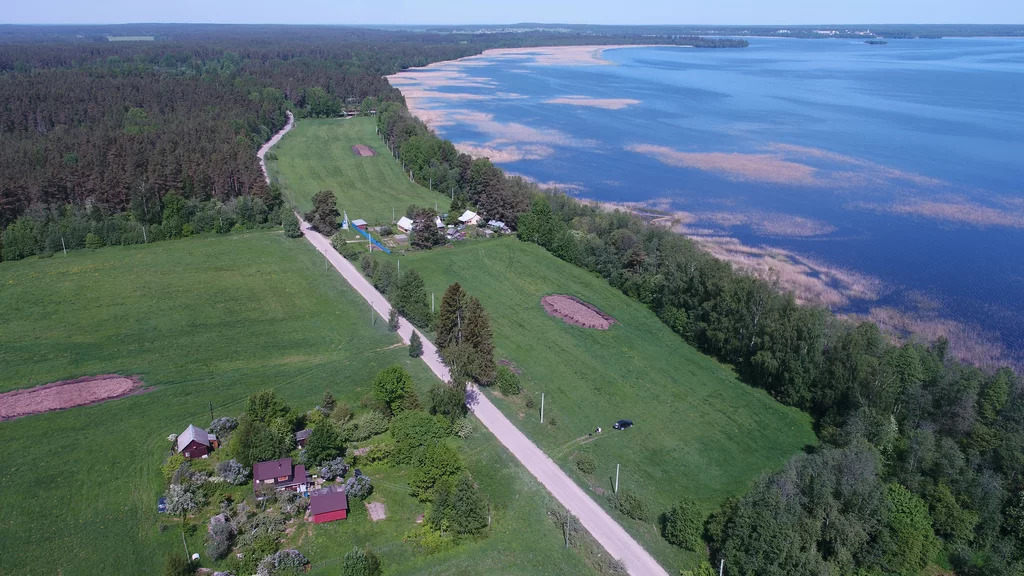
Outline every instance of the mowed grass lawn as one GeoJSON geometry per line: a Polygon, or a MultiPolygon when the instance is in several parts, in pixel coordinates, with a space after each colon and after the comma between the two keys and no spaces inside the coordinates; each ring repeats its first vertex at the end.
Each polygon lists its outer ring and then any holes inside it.
{"type": "MultiPolygon", "coordinates": [[[[0,423],[0,575],[160,574],[165,553],[181,551],[181,533],[173,526],[161,533],[155,502],[164,488],[159,466],[168,448],[166,437],[192,423],[205,426],[210,420],[210,402],[215,416],[239,414],[248,394],[272,386],[291,405],[309,410],[328,388],[341,400],[356,405],[376,372],[395,363],[407,366],[423,392],[434,380],[421,361],[413,360],[381,319],[371,326],[368,307],[304,240],[286,238],[279,231],[201,237],[134,247],[111,247],[50,258],[0,263],[0,391],[86,375],[109,372],[140,375],[152,389],[147,394],[0,423]]],[[[400,480],[382,480],[379,496],[391,509],[393,518],[370,525],[363,510],[353,509],[351,520],[316,529],[299,546],[313,560],[315,574],[335,574],[342,555],[356,545],[377,546],[389,574],[589,574],[579,554],[562,549],[561,531],[545,518],[548,495],[479,424],[477,432],[461,444],[467,465],[492,503],[495,523],[491,538],[424,558],[400,540],[414,525],[415,504],[400,480]]],[[[205,556],[202,527],[188,545],[205,556]]]]}
{"type": "MultiPolygon", "coordinates": [[[[650,504],[655,515],[669,508],[681,496],[691,497],[708,510],[726,498],[743,493],[762,472],[780,467],[791,454],[816,441],[809,417],[738,381],[729,368],[696,351],[660,322],[654,314],[592,274],[561,261],[535,245],[509,238],[474,242],[402,256],[401,269],[416,269],[439,300],[449,284],[458,281],[469,294],[479,297],[492,319],[498,358],[510,358],[523,372],[527,392],[537,405],[527,410],[522,396],[507,400],[496,396],[496,402],[519,427],[603,503],[602,491],[610,492],[616,464],[621,464],[620,487],[637,492],[650,504]],[[547,294],[570,294],[598,307],[618,321],[608,331],[574,327],[546,314],[540,300],[547,294]],[[588,476],[576,472],[574,454],[598,425],[604,429],[601,435],[587,444],[598,462],[597,472],[588,476]],[[622,432],[611,429],[614,422],[622,417],[634,420],[634,428],[622,432]],[[538,423],[541,392],[546,399],[545,424],[538,423]]],[[[668,569],[690,565],[695,558],[665,544],[652,524],[643,524],[622,518],[623,522],[668,569]]]]}
{"type": "Polygon", "coordinates": [[[333,190],[338,200],[339,211],[346,210],[350,219],[363,219],[372,225],[392,223],[393,210],[397,218],[403,216],[409,205],[437,207],[443,213],[447,212],[450,202],[449,197],[412,183],[377,134],[374,118],[356,117],[347,119],[304,119],[297,121],[294,127],[271,151],[279,158],[268,162],[268,171],[282,186],[286,199],[303,212],[311,210],[313,195],[322,190],[333,190]],[[351,147],[358,144],[368,145],[378,153],[372,157],[360,157],[353,154],[351,147]]]}

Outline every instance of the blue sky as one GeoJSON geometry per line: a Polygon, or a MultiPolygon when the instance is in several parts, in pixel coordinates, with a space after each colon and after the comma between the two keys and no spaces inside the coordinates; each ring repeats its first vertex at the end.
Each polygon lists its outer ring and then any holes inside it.
{"type": "Polygon", "coordinates": [[[0,13],[0,23],[79,23],[180,22],[314,24],[442,24],[538,22],[609,24],[764,24],[867,23],[1024,23],[1024,0],[575,0],[503,0],[498,2],[475,0],[422,1],[408,0],[308,0],[298,3],[258,0],[14,0],[0,13]]]}

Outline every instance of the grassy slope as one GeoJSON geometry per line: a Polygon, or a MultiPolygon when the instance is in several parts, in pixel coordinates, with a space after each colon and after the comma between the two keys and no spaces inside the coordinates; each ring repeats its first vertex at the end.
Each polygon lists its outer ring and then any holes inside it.
{"type": "MultiPolygon", "coordinates": [[[[166,436],[191,422],[206,424],[211,401],[216,415],[237,415],[247,394],[271,386],[296,407],[312,407],[327,387],[341,400],[354,403],[366,393],[373,374],[389,364],[405,364],[421,388],[429,387],[433,377],[421,362],[412,360],[381,321],[370,327],[368,308],[304,241],[286,239],[276,232],[197,237],[141,247],[114,247],[40,260],[0,263],[0,367],[0,391],[93,373],[116,372],[141,375],[154,390],[146,394],[67,411],[32,416],[0,424],[0,574],[157,574],[165,552],[180,549],[180,534],[175,528],[159,533],[155,502],[162,489],[159,465],[166,451],[166,436]]],[[[544,518],[545,493],[485,431],[466,440],[466,462],[495,505],[496,529],[492,538],[426,559],[416,558],[399,539],[412,525],[408,520],[412,500],[400,489],[381,488],[381,497],[402,512],[403,521],[373,526],[357,518],[316,533],[307,548],[319,574],[330,574],[329,566],[355,543],[379,545],[386,567],[395,573],[418,573],[425,564],[437,573],[471,573],[482,567],[506,573],[588,573],[578,556],[561,550],[561,533],[544,518]]],[[[202,553],[202,529],[188,546],[202,553]]]]}
{"type": "MultiPolygon", "coordinates": [[[[497,397],[497,403],[515,423],[593,493],[610,489],[616,463],[622,464],[620,486],[637,491],[651,503],[656,514],[668,508],[680,496],[691,496],[707,509],[727,497],[743,493],[762,471],[780,466],[792,453],[815,441],[808,416],[774,402],[768,395],[739,382],[728,368],[697,352],[664,326],[650,311],[586,271],[564,263],[537,246],[510,238],[469,243],[454,247],[414,253],[402,258],[402,267],[418,270],[438,299],[450,282],[459,281],[470,294],[479,297],[491,315],[499,357],[512,359],[523,371],[538,408],[526,410],[521,396],[510,401],[497,397]],[[607,332],[570,326],[544,312],[539,299],[550,293],[572,294],[595,305],[619,321],[607,332]],[[588,445],[598,460],[598,472],[583,479],[571,462],[579,443],[575,442],[600,425],[605,432],[588,445]],[[619,418],[632,418],[637,426],[625,432],[612,431],[612,424],[619,418]],[[540,392],[546,392],[545,425],[539,424],[540,392]]],[[[690,564],[695,558],[668,546],[651,526],[624,519],[624,524],[669,568],[690,564]]]]}
{"type": "Polygon", "coordinates": [[[320,190],[333,190],[337,196],[339,210],[346,210],[350,219],[363,219],[372,224],[387,224],[392,222],[392,208],[400,218],[411,204],[433,207],[436,202],[441,212],[446,212],[450,203],[445,195],[430,191],[410,181],[376,134],[375,119],[358,117],[349,119],[301,119],[273,150],[278,160],[268,162],[268,169],[279,181],[289,202],[303,211],[311,210],[311,197],[320,190]],[[353,144],[365,144],[375,149],[378,155],[373,157],[356,157],[351,150],[353,144]]]}

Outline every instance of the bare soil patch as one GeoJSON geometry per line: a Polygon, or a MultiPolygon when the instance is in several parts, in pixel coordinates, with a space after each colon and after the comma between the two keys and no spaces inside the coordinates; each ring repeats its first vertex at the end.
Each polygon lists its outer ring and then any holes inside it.
{"type": "Polygon", "coordinates": [[[0,422],[34,414],[92,404],[145,392],[149,388],[143,388],[143,382],[137,377],[128,377],[115,374],[106,374],[50,383],[32,388],[12,391],[0,394],[0,422]]]}
{"type": "Polygon", "coordinates": [[[367,145],[363,145],[353,145],[351,148],[354,155],[362,157],[370,157],[376,155],[375,151],[367,145]]]}
{"type": "Polygon", "coordinates": [[[595,307],[572,296],[562,295],[550,295],[542,298],[542,305],[548,314],[562,319],[566,323],[587,328],[606,330],[617,321],[595,307]]]}
{"type": "Polygon", "coordinates": [[[380,502],[370,502],[365,504],[370,518],[374,522],[382,520],[386,518],[386,509],[384,504],[380,502]]]}

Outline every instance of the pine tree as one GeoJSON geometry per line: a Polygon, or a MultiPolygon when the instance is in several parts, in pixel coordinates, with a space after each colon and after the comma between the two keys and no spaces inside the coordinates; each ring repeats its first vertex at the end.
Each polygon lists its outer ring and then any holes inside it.
{"type": "Polygon", "coordinates": [[[332,393],[328,390],[326,390],[323,395],[320,405],[326,412],[328,414],[334,411],[337,404],[336,400],[332,393]]]}
{"type": "Polygon", "coordinates": [[[453,529],[459,534],[465,535],[479,533],[488,525],[487,506],[469,475],[464,473],[459,479],[453,492],[450,518],[453,529]]]}
{"type": "Polygon", "coordinates": [[[394,286],[391,298],[394,306],[403,316],[414,324],[420,326],[425,326],[429,324],[431,316],[429,302],[422,277],[414,270],[410,270],[401,274],[394,286]]]}
{"type": "Polygon", "coordinates": [[[410,356],[414,358],[420,357],[423,353],[423,349],[422,342],[417,332],[414,331],[410,339],[409,352],[410,356]]]}
{"type": "Polygon", "coordinates": [[[456,282],[447,288],[441,301],[436,326],[436,344],[439,350],[443,350],[451,345],[460,343],[462,339],[462,323],[464,319],[464,311],[466,300],[466,295],[460,284],[456,282]]]}
{"type": "Polygon", "coordinates": [[[399,317],[397,309],[393,306],[392,306],[389,313],[388,324],[388,330],[391,332],[397,332],[399,328],[399,317]]]}
{"type": "Polygon", "coordinates": [[[475,350],[475,356],[472,371],[474,379],[481,383],[489,383],[494,381],[496,371],[493,355],[494,348],[493,341],[493,332],[490,326],[489,318],[480,301],[474,297],[469,297],[466,309],[466,319],[463,332],[465,341],[475,350]]]}

